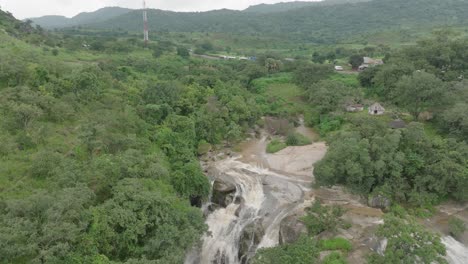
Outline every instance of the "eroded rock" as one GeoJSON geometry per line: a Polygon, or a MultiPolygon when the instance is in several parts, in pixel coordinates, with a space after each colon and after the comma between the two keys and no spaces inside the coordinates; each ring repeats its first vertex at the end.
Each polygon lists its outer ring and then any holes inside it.
{"type": "Polygon", "coordinates": [[[260,243],[262,239],[265,234],[265,230],[262,224],[262,219],[258,219],[245,227],[240,238],[239,243],[239,255],[240,263],[244,264],[247,263],[250,258],[255,255],[255,251],[257,247],[260,243]]]}
{"type": "Polygon", "coordinates": [[[302,221],[299,220],[301,216],[297,215],[292,215],[287,217],[281,222],[280,226],[279,243],[282,245],[296,242],[302,234],[307,234],[307,229],[305,225],[302,221]]]}
{"type": "Polygon", "coordinates": [[[372,207],[373,208],[378,208],[383,210],[387,210],[390,208],[391,204],[391,200],[388,198],[381,195],[376,195],[378,196],[372,196],[368,198],[368,206],[372,207]]]}
{"type": "Polygon", "coordinates": [[[218,179],[216,179],[213,185],[212,200],[211,198],[212,203],[213,203],[225,208],[226,207],[233,202],[235,198],[236,186],[232,183],[218,179]]]}

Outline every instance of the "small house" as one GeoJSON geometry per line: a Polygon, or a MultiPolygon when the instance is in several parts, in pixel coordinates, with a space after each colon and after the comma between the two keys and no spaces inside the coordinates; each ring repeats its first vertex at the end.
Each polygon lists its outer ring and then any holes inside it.
{"type": "Polygon", "coordinates": [[[359,71],[363,71],[368,68],[371,67],[373,67],[379,65],[383,65],[384,63],[382,59],[375,59],[368,57],[363,57],[363,63],[358,69],[359,71]]]}
{"type": "Polygon", "coordinates": [[[382,105],[378,103],[375,103],[369,107],[369,114],[372,115],[383,115],[385,113],[385,109],[382,105]]]}
{"type": "Polygon", "coordinates": [[[360,112],[364,110],[364,105],[358,104],[352,104],[354,105],[350,105],[346,106],[346,111],[349,112],[360,112]]]}
{"type": "Polygon", "coordinates": [[[363,64],[365,65],[374,66],[379,65],[383,65],[384,63],[382,59],[375,59],[368,57],[364,57],[363,60],[363,64]]]}

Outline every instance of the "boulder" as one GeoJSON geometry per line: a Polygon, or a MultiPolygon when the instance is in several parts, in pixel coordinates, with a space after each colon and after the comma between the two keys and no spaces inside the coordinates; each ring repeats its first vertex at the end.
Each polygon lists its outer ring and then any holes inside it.
{"type": "Polygon", "coordinates": [[[307,234],[307,229],[305,225],[302,221],[299,220],[300,216],[296,215],[292,215],[288,217],[287,217],[281,222],[280,227],[279,241],[280,245],[288,244],[293,243],[297,241],[301,235],[306,234],[307,234]]]}
{"type": "Polygon", "coordinates": [[[391,201],[390,199],[386,197],[381,195],[376,195],[378,196],[370,196],[368,199],[368,206],[373,207],[371,208],[376,208],[384,210],[388,210],[389,209],[391,205],[391,201]]]}
{"type": "Polygon", "coordinates": [[[226,207],[233,202],[235,198],[236,186],[233,184],[226,181],[224,181],[220,179],[216,179],[213,185],[213,188],[211,202],[225,208],[226,207]]]}
{"type": "Polygon", "coordinates": [[[239,243],[239,251],[238,255],[239,259],[242,264],[248,263],[248,260],[255,255],[255,251],[257,247],[260,243],[262,239],[265,234],[265,230],[262,224],[262,219],[258,219],[245,227],[240,238],[239,243]]]}

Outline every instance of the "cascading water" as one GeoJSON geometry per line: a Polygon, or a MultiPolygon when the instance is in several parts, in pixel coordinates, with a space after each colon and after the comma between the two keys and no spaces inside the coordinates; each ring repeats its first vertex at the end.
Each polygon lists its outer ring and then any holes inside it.
{"type": "Polygon", "coordinates": [[[237,187],[231,203],[224,208],[220,208],[208,215],[206,222],[209,228],[208,234],[204,237],[201,249],[193,252],[187,257],[185,264],[206,264],[210,263],[223,264],[233,264],[248,263],[249,259],[254,255],[257,248],[264,247],[272,247],[278,245],[280,222],[293,210],[298,206],[303,199],[303,190],[310,182],[297,180],[265,169],[242,162],[235,158],[219,161],[215,165],[218,171],[222,172],[222,177],[230,181],[237,187]],[[254,226],[254,229],[262,230],[260,239],[254,233],[248,237],[252,240],[246,242],[248,248],[241,249],[242,237],[249,226],[254,226]],[[253,242],[257,239],[262,241],[253,242]]]}
{"type": "Polygon", "coordinates": [[[447,236],[442,238],[442,243],[446,246],[447,252],[447,261],[451,264],[464,264],[468,263],[468,247],[467,247],[456,240],[452,237],[451,236],[447,236]]]}
{"type": "Polygon", "coordinates": [[[239,242],[242,232],[246,226],[253,223],[257,218],[263,202],[265,198],[262,186],[261,179],[257,177],[252,177],[233,170],[229,173],[236,181],[236,193],[232,203],[225,208],[219,209],[209,215],[206,222],[209,227],[209,235],[205,237],[200,258],[200,263],[238,263],[239,242]],[[235,203],[240,198],[242,201],[243,205],[235,203]]]}

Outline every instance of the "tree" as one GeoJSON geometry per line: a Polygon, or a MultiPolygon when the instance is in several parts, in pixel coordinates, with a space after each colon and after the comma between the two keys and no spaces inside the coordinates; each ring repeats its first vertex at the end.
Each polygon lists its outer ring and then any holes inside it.
{"type": "Polygon", "coordinates": [[[282,62],[281,61],[270,58],[268,58],[265,63],[265,65],[267,72],[271,74],[271,73],[275,73],[280,71],[282,66],[282,62]]]}
{"type": "Polygon", "coordinates": [[[305,88],[320,81],[328,78],[334,72],[332,66],[328,65],[306,64],[306,65],[298,67],[294,73],[294,82],[301,87],[305,88]]]}
{"type": "Polygon", "coordinates": [[[177,55],[183,58],[189,58],[190,56],[189,50],[187,48],[180,46],[177,49],[177,55]]]}
{"type": "Polygon", "coordinates": [[[161,46],[157,45],[157,46],[153,48],[153,51],[152,56],[155,58],[159,58],[163,55],[165,51],[161,46]]]}
{"type": "Polygon", "coordinates": [[[336,111],[341,111],[345,106],[345,101],[352,101],[356,99],[358,95],[355,91],[339,82],[333,81],[325,80],[308,86],[306,91],[309,102],[316,107],[321,114],[325,114],[336,111]]]}
{"type": "Polygon", "coordinates": [[[321,233],[326,231],[331,232],[335,232],[343,225],[343,221],[341,218],[345,212],[342,207],[336,206],[323,206],[321,202],[317,200],[312,207],[306,209],[307,214],[301,219],[304,223],[308,229],[309,235],[315,236],[321,233]]]}
{"type": "Polygon", "coordinates": [[[451,235],[458,239],[461,237],[466,230],[466,226],[464,222],[460,219],[456,217],[451,217],[449,220],[449,231],[451,235]]]}
{"type": "Polygon", "coordinates": [[[417,118],[421,112],[430,110],[444,103],[444,94],[446,85],[442,81],[432,74],[421,71],[416,71],[410,76],[403,76],[400,81],[396,84],[395,95],[395,101],[400,105],[410,111],[413,116],[417,118]]]}
{"type": "Polygon", "coordinates": [[[201,213],[198,209],[190,207],[188,203],[181,200],[172,193],[170,187],[161,182],[147,179],[124,179],[113,188],[113,198],[98,206],[93,209],[93,224],[90,231],[90,235],[96,242],[95,246],[103,253],[115,260],[125,261],[131,258],[138,258],[143,255],[150,260],[164,260],[166,256],[173,255],[178,262],[183,262],[186,250],[190,249],[204,231],[205,227],[201,213]]]}
{"type": "Polygon", "coordinates": [[[316,52],[314,52],[312,56],[312,60],[314,63],[323,64],[325,62],[326,58],[325,56],[320,55],[320,53],[316,52]]]}
{"type": "Polygon", "coordinates": [[[358,78],[361,85],[362,86],[367,88],[371,88],[375,85],[374,80],[375,76],[379,70],[379,69],[378,65],[377,67],[371,67],[366,69],[359,74],[358,78]]]}
{"type": "Polygon", "coordinates": [[[384,219],[384,224],[379,227],[377,234],[378,235],[388,240],[386,249],[383,256],[373,253],[369,259],[369,264],[414,263],[421,263],[428,264],[435,263],[444,264],[448,263],[445,259],[446,251],[445,247],[440,240],[439,236],[428,231],[414,219],[410,217],[401,218],[393,214],[387,214],[384,219]]]}
{"type": "Polygon", "coordinates": [[[441,126],[440,127],[450,134],[466,140],[468,140],[468,115],[465,113],[468,113],[468,103],[463,103],[461,102],[448,109],[443,112],[440,117],[441,126]]]}
{"type": "Polygon", "coordinates": [[[86,233],[91,221],[91,215],[88,209],[94,201],[94,193],[85,186],[80,185],[73,188],[66,188],[56,193],[48,194],[44,192],[40,192],[19,200],[7,200],[0,210],[0,245],[2,245],[0,261],[10,263],[25,260],[30,260],[34,263],[70,263],[74,259],[80,258],[84,261],[94,258],[96,252],[87,251],[82,243],[86,238],[86,233]]]}
{"type": "Polygon", "coordinates": [[[354,70],[358,68],[358,67],[364,63],[364,59],[362,55],[356,54],[351,56],[350,55],[349,62],[354,70]]]}

